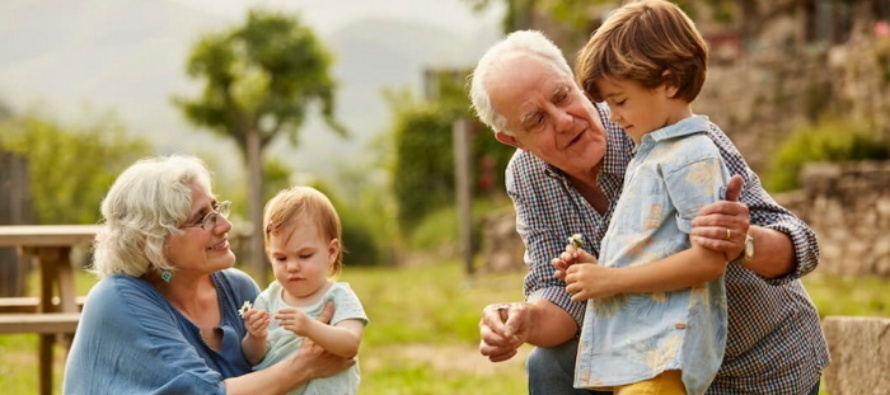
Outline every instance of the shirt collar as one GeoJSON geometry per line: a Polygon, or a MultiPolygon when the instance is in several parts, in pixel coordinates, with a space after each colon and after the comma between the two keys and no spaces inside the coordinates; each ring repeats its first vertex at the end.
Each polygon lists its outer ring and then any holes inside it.
{"type": "Polygon", "coordinates": [[[684,119],[672,125],[667,126],[652,132],[643,137],[643,139],[650,138],[655,142],[658,142],[663,140],[685,136],[697,133],[703,133],[708,131],[709,123],[708,117],[701,115],[695,115],[684,119]]]}

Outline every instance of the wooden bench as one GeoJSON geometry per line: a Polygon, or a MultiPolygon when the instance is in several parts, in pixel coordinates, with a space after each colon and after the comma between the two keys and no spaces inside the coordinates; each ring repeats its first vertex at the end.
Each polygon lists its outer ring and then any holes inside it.
{"type": "MultiPolygon", "coordinates": [[[[35,313],[39,312],[40,299],[37,297],[0,297],[0,313],[35,313]]],[[[83,304],[85,297],[83,296],[78,296],[75,301],[78,312],[82,310],[83,304]]],[[[54,307],[53,311],[59,311],[60,299],[58,296],[54,296],[51,302],[54,307]]]]}
{"type": "Polygon", "coordinates": [[[80,318],[80,313],[11,313],[9,314],[0,314],[0,334],[21,333],[53,334],[58,333],[74,333],[80,318]]]}

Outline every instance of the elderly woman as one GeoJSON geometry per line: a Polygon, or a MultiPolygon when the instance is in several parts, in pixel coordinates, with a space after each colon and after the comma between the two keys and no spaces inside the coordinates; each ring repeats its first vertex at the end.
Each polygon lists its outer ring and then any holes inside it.
{"type": "MultiPolygon", "coordinates": [[[[63,388],[65,394],[224,394],[267,394],[284,393],[315,378],[330,376],[352,365],[354,361],[329,354],[314,344],[306,344],[292,357],[261,371],[254,372],[242,353],[241,339],[247,334],[238,310],[245,301],[252,301],[259,293],[259,287],[248,275],[232,267],[236,261],[226,238],[233,225],[227,219],[231,203],[217,201],[211,190],[210,175],[203,163],[195,157],[171,156],[141,160],[123,172],[112,186],[101,207],[105,227],[96,237],[94,271],[102,278],[88,294],[79,326],[68,357],[63,388]]],[[[329,320],[334,310],[330,305],[320,319],[329,320]]]]}

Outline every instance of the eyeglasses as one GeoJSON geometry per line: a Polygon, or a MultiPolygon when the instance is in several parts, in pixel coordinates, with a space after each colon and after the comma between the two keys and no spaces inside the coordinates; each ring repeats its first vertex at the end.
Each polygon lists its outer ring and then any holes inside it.
{"type": "Polygon", "coordinates": [[[231,201],[224,201],[218,203],[213,209],[197,222],[193,224],[184,226],[185,227],[200,227],[204,230],[210,232],[216,225],[219,217],[228,218],[231,208],[231,201]]]}

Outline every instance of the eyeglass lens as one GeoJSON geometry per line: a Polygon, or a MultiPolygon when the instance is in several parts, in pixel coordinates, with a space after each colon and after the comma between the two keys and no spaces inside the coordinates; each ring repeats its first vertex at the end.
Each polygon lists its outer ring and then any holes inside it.
{"type": "Polygon", "coordinates": [[[219,216],[223,216],[222,217],[227,219],[230,213],[231,203],[230,201],[223,201],[225,202],[220,202],[213,212],[209,213],[205,217],[201,224],[202,229],[209,231],[215,227],[219,216]]]}

